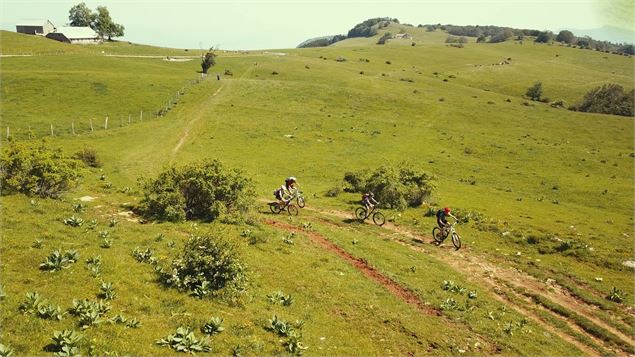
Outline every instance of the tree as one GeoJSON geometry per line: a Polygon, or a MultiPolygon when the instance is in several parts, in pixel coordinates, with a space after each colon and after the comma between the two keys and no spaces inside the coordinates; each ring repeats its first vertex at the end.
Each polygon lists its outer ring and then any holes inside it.
{"type": "Polygon", "coordinates": [[[482,34],[477,38],[477,43],[487,42],[486,41],[486,36],[482,34]]]}
{"type": "Polygon", "coordinates": [[[202,72],[206,74],[209,69],[209,68],[213,67],[216,63],[215,61],[216,53],[215,54],[216,49],[212,47],[202,57],[201,68],[202,66],[202,72]]]}
{"type": "Polygon", "coordinates": [[[571,44],[575,43],[576,39],[575,35],[570,31],[566,30],[561,30],[556,37],[556,41],[565,43],[570,44],[571,44]]]}
{"type": "Polygon", "coordinates": [[[124,35],[124,28],[122,25],[114,23],[106,6],[98,6],[93,28],[99,35],[102,38],[108,37],[106,39],[110,40],[114,37],[119,37],[124,35]]]}
{"type": "Polygon", "coordinates": [[[553,33],[550,31],[543,31],[538,34],[534,42],[541,43],[547,43],[553,40],[553,33]]]}
{"type": "Polygon", "coordinates": [[[526,93],[526,96],[530,98],[535,101],[536,101],[540,100],[542,93],[542,82],[538,81],[531,87],[529,87],[526,93]]]}
{"type": "Polygon", "coordinates": [[[377,44],[382,45],[383,45],[387,42],[386,41],[392,38],[392,36],[390,32],[386,32],[385,34],[381,36],[377,42],[377,44]]]}
{"type": "Polygon", "coordinates": [[[96,16],[86,5],[83,1],[82,3],[74,6],[69,10],[69,14],[70,26],[79,27],[89,27],[93,28],[93,24],[95,20],[96,16]]]}
{"type": "Polygon", "coordinates": [[[498,32],[492,36],[489,42],[492,43],[497,43],[506,41],[508,39],[513,36],[513,31],[510,29],[505,29],[503,30],[498,32]]]}
{"type": "Polygon", "coordinates": [[[589,91],[584,97],[583,101],[575,109],[585,112],[589,112],[620,115],[625,116],[635,116],[634,104],[635,100],[635,91],[626,92],[622,86],[617,84],[606,84],[589,91]]]}

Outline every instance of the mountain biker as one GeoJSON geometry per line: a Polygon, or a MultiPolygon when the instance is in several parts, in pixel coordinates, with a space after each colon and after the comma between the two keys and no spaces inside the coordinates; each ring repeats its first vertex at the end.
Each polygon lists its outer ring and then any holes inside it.
{"type": "Polygon", "coordinates": [[[298,180],[292,176],[285,179],[285,183],[280,187],[272,192],[277,200],[279,205],[283,205],[289,200],[292,195],[292,193],[295,189],[295,186],[298,180]]]}
{"type": "Polygon", "coordinates": [[[442,233],[445,234],[445,229],[449,227],[450,225],[447,220],[447,216],[454,218],[455,221],[459,221],[456,217],[451,214],[451,210],[448,206],[443,209],[439,209],[436,214],[437,222],[437,223],[440,228],[442,233]]]}
{"type": "Polygon", "coordinates": [[[371,192],[369,192],[362,195],[362,204],[365,208],[368,212],[369,211],[378,203],[374,198],[374,194],[371,192]]]}

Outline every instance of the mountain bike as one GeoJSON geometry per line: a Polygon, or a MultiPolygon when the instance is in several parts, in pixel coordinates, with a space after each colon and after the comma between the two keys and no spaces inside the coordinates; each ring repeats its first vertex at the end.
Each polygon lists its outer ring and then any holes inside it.
{"type": "Polygon", "coordinates": [[[456,222],[449,225],[449,227],[444,230],[436,226],[432,231],[432,235],[434,240],[437,245],[441,244],[442,242],[450,236],[452,237],[452,242],[456,249],[457,250],[461,248],[461,242],[459,234],[456,232],[455,228],[456,222]]]}
{"type": "Polygon", "coordinates": [[[355,212],[355,217],[363,221],[372,216],[372,219],[375,224],[381,226],[385,223],[385,217],[382,212],[376,211],[376,206],[373,206],[369,212],[366,207],[358,207],[355,212]]]}
{"type": "Polygon", "coordinates": [[[272,213],[277,214],[281,212],[286,210],[290,216],[297,216],[299,212],[298,208],[292,203],[293,199],[294,198],[292,198],[288,200],[284,200],[282,205],[278,202],[271,202],[268,204],[270,209],[272,213]]]}
{"type": "Polygon", "coordinates": [[[305,206],[305,200],[303,194],[303,192],[299,190],[298,189],[295,193],[293,198],[292,199],[292,200],[295,199],[298,207],[300,208],[304,208],[305,206]]]}

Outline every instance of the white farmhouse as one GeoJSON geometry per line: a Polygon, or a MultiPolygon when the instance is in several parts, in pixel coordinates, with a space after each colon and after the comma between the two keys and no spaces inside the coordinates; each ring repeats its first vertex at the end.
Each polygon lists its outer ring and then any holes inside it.
{"type": "Polygon", "coordinates": [[[16,32],[25,34],[38,35],[46,36],[47,34],[55,31],[56,29],[54,25],[49,20],[43,19],[32,19],[28,20],[23,20],[19,22],[16,26],[16,32]]]}
{"type": "Polygon", "coordinates": [[[101,40],[96,32],[89,27],[61,27],[55,32],[50,33],[45,36],[48,38],[53,39],[62,42],[73,44],[96,44],[101,42],[101,40]]]}

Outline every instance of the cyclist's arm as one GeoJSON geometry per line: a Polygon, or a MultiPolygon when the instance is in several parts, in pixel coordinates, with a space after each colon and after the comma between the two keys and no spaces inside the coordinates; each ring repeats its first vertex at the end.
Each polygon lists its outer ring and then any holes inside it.
{"type": "Polygon", "coordinates": [[[373,204],[376,205],[380,203],[373,198],[369,198],[371,199],[373,204]]]}

